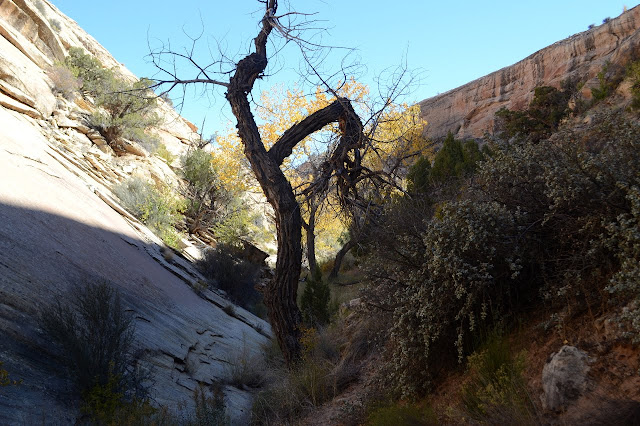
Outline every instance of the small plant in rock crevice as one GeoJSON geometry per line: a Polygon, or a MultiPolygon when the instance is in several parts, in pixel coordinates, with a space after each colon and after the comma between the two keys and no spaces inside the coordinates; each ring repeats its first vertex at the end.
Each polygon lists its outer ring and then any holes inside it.
{"type": "Polygon", "coordinates": [[[14,386],[18,385],[22,383],[22,380],[18,380],[14,379],[11,378],[8,371],[3,368],[2,369],[4,362],[0,361],[0,387],[13,386],[14,386]]]}

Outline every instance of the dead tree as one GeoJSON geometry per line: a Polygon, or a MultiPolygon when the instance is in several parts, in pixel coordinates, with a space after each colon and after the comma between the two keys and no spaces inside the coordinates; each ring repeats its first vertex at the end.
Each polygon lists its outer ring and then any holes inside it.
{"type": "MultiPolygon", "coordinates": [[[[164,48],[150,54],[156,67],[169,78],[156,79],[156,87],[163,86],[165,93],[180,85],[203,84],[222,86],[226,89],[225,96],[235,117],[237,131],[244,148],[244,153],[264,194],[274,211],[277,235],[277,258],[274,276],[264,292],[264,300],[269,312],[269,318],[287,363],[292,366],[301,356],[300,331],[301,315],[296,302],[298,282],[301,273],[302,253],[301,237],[303,223],[300,205],[296,195],[320,199],[330,190],[336,191],[336,197],[346,212],[369,208],[370,201],[365,200],[357,190],[365,180],[382,183],[387,172],[369,170],[363,163],[363,158],[371,148],[370,139],[364,132],[365,127],[355,111],[350,100],[340,96],[323,80],[325,87],[335,95],[335,100],[327,106],[311,114],[285,131],[268,151],[263,142],[251,108],[250,95],[256,81],[264,76],[269,60],[266,43],[273,34],[301,46],[302,55],[307,59],[306,48],[320,47],[299,38],[296,28],[281,24],[283,18],[301,14],[291,12],[278,16],[278,0],[258,0],[266,6],[258,34],[253,41],[253,51],[235,63],[226,71],[219,71],[218,75],[229,76],[227,80],[211,78],[211,69],[222,64],[222,60],[203,66],[199,65],[194,57],[194,48],[181,54],[164,48]],[[338,123],[339,136],[324,156],[311,183],[306,186],[302,194],[297,195],[281,169],[283,161],[291,155],[296,145],[314,133],[320,131],[331,123],[338,123]],[[181,59],[196,68],[197,76],[189,79],[180,78],[174,62],[162,60],[167,56],[181,59]]],[[[375,129],[375,119],[370,118],[367,129],[375,129]]],[[[386,97],[385,105],[389,105],[391,97],[386,97]]],[[[380,116],[382,109],[372,115],[380,116]]]]}
{"type": "Polygon", "coordinates": [[[363,125],[348,99],[338,97],[329,105],[290,127],[268,151],[264,145],[251,109],[249,96],[257,79],[263,76],[268,64],[267,41],[274,31],[285,38],[294,37],[279,21],[276,0],[262,1],[266,6],[258,34],[254,40],[254,51],[236,63],[228,82],[210,78],[207,67],[198,67],[200,73],[195,79],[183,80],[178,78],[176,72],[163,66],[157,55],[172,53],[194,62],[190,55],[164,51],[150,55],[158,68],[169,75],[170,79],[156,80],[156,86],[169,85],[167,91],[179,85],[198,83],[221,85],[226,88],[226,98],[237,121],[236,128],[244,147],[244,153],[263,192],[274,211],[277,234],[277,258],[274,277],[264,292],[264,300],[269,312],[269,318],[286,361],[290,365],[300,358],[301,315],[296,302],[298,282],[300,276],[302,256],[301,237],[302,222],[301,211],[293,189],[281,169],[282,162],[290,155],[295,146],[312,133],[319,131],[331,123],[340,123],[341,134],[331,153],[322,164],[319,179],[310,187],[310,191],[320,192],[327,189],[330,180],[335,179],[342,197],[346,200],[351,189],[363,170],[360,151],[364,144],[363,125]]]}

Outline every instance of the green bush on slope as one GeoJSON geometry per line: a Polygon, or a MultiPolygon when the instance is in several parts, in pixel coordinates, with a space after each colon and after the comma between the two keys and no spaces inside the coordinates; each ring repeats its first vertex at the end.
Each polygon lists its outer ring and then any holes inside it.
{"type": "MultiPolygon", "coordinates": [[[[559,132],[552,140],[541,140],[536,143],[516,142],[497,145],[491,157],[480,163],[473,185],[455,196],[455,201],[442,200],[431,207],[404,200],[398,205],[403,209],[417,209],[411,216],[421,218],[405,220],[394,228],[393,238],[373,237],[374,255],[371,273],[377,281],[369,296],[372,306],[381,307],[391,319],[389,352],[390,366],[389,378],[400,394],[406,396],[424,394],[442,367],[464,357],[474,349],[473,336],[496,321],[517,316],[519,310],[540,304],[542,296],[553,309],[567,308],[568,313],[605,306],[607,290],[617,303],[623,305],[640,297],[638,277],[640,253],[639,214],[640,162],[640,125],[622,120],[616,113],[595,117],[595,127],[586,133],[559,132]]],[[[640,331],[640,310],[632,303],[621,318],[631,333],[640,331]]],[[[393,214],[387,214],[387,223],[394,223],[393,214]]]]}
{"type": "Polygon", "coordinates": [[[151,81],[147,79],[142,79],[132,83],[117,77],[113,71],[103,67],[99,60],[86,53],[81,48],[71,47],[69,51],[69,55],[65,60],[65,65],[82,84],[81,92],[92,97],[99,110],[92,114],[89,120],[91,126],[97,129],[112,147],[117,150],[123,150],[118,145],[118,139],[122,137],[141,143],[148,151],[153,152],[159,142],[157,138],[146,133],[148,129],[159,124],[160,120],[154,111],[156,107],[156,96],[150,89],[151,81]]]}
{"type": "Polygon", "coordinates": [[[182,220],[182,212],[184,208],[184,202],[175,196],[167,186],[155,186],[148,183],[140,177],[133,177],[113,187],[113,191],[128,211],[154,231],[168,246],[177,248],[180,235],[175,228],[182,220]]]}

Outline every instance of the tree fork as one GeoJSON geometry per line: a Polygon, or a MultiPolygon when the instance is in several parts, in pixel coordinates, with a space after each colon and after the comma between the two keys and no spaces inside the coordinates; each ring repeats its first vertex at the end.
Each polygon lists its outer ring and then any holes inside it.
{"type": "Polygon", "coordinates": [[[360,147],[363,140],[362,125],[348,99],[339,98],[328,106],[312,114],[286,131],[268,152],[263,143],[248,100],[248,95],[253,88],[255,82],[264,72],[268,62],[266,44],[276,19],[277,0],[267,0],[267,10],[261,22],[261,31],[254,40],[256,50],[238,62],[227,86],[226,97],[236,118],[238,134],[244,146],[244,153],[267,199],[275,213],[278,252],[275,273],[264,294],[264,300],[269,312],[271,324],[288,365],[293,365],[301,356],[301,314],[297,305],[297,290],[301,269],[302,258],[301,231],[303,222],[299,205],[291,186],[280,167],[285,158],[289,156],[296,144],[312,133],[333,122],[341,123],[342,137],[330,158],[325,162],[323,179],[328,182],[334,170],[350,166],[349,151],[360,147]]]}

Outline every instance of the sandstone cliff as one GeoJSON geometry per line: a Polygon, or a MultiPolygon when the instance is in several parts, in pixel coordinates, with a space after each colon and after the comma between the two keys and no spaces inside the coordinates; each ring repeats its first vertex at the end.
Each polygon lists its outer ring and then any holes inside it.
{"type": "Polygon", "coordinates": [[[597,85],[597,75],[603,68],[607,62],[624,66],[631,59],[640,56],[640,5],[601,25],[558,42],[535,53],[517,63],[447,92],[420,102],[421,115],[428,123],[424,134],[431,138],[441,138],[451,131],[459,138],[481,138],[485,132],[492,132],[495,112],[502,107],[516,110],[525,108],[533,97],[533,88],[544,85],[560,88],[562,82],[569,79],[574,79],[585,84],[582,92],[585,97],[590,97],[589,88],[597,85]]]}
{"type": "MultiPolygon", "coordinates": [[[[36,318],[41,306],[66,293],[73,283],[105,279],[118,286],[128,310],[134,314],[140,367],[152,370],[153,377],[152,400],[174,408],[180,402],[190,403],[194,389],[201,384],[228,383],[231,365],[242,357],[257,355],[271,334],[269,324],[236,306],[233,316],[223,310],[229,303],[222,295],[208,290],[196,293],[191,286],[203,277],[180,255],[168,260],[161,255],[162,242],[119,206],[111,194],[111,187],[133,173],[170,183],[177,179],[173,169],[160,159],[137,147],[128,155],[118,156],[81,121],[92,106],[54,96],[53,83],[46,73],[52,64],[65,58],[69,47],[82,47],[127,78],[134,79],[101,45],[45,0],[0,0],[0,359],[13,378],[22,379],[22,384],[0,389],[0,424],[72,424],[78,416],[78,400],[56,358],[57,353],[40,329],[36,318]]],[[[194,127],[166,105],[160,105],[164,123],[158,132],[170,153],[180,156],[198,136],[194,127]]],[[[250,393],[227,385],[224,389],[229,413],[235,422],[245,423],[252,402],[250,393]]]]}

